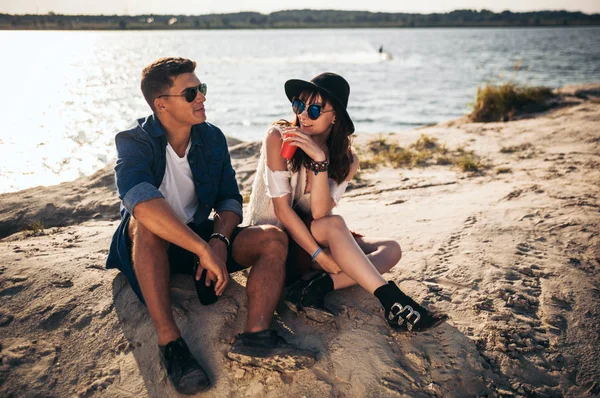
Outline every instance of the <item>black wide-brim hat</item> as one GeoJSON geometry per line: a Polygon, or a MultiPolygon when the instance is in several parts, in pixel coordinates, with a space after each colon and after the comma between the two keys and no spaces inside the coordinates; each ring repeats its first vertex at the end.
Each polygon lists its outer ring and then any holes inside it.
{"type": "Polygon", "coordinates": [[[297,79],[292,79],[287,81],[284,86],[287,97],[292,102],[293,98],[298,96],[305,90],[318,92],[328,98],[339,116],[343,116],[347,120],[349,127],[348,135],[352,134],[355,130],[354,125],[347,111],[347,107],[350,90],[348,82],[342,77],[334,73],[326,72],[315,77],[310,82],[297,79]]]}

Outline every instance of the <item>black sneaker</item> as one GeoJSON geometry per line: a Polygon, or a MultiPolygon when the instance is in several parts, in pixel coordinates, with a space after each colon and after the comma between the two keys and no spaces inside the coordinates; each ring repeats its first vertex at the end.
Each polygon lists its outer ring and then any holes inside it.
{"type": "Polygon", "coordinates": [[[190,395],[207,390],[210,386],[210,381],[207,374],[193,356],[184,340],[181,337],[176,340],[169,343],[165,347],[159,346],[159,353],[160,359],[166,371],[176,390],[180,393],[186,395],[190,395]]]}
{"type": "Polygon", "coordinates": [[[313,366],[315,361],[315,354],[311,351],[300,349],[286,342],[284,338],[280,336],[273,330],[266,330],[261,332],[251,333],[242,333],[237,336],[230,350],[227,355],[229,359],[248,365],[267,368],[281,372],[301,370],[313,366]]]}

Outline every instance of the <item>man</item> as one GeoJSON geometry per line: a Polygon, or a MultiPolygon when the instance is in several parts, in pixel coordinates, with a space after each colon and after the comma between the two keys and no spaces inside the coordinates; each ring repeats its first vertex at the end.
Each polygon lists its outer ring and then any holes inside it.
{"type": "Polygon", "coordinates": [[[237,336],[228,356],[245,363],[282,370],[285,364],[293,364],[296,368],[312,365],[315,356],[310,352],[296,349],[269,328],[273,313],[280,296],[284,280],[287,239],[285,232],[271,226],[237,228],[242,218],[242,202],[224,135],[217,127],[206,122],[205,102],[206,86],[195,74],[195,62],[181,58],[162,58],[146,67],[142,73],[141,90],[154,114],[138,120],[136,127],[116,135],[117,160],[115,169],[117,189],[121,200],[121,222],[113,237],[106,268],[117,268],[125,274],[132,288],[147,308],[157,332],[160,359],[175,387],[180,393],[192,394],[210,387],[209,377],[190,352],[174,320],[170,304],[169,291],[170,274],[175,272],[194,274],[198,291],[214,289],[213,294],[221,295],[226,287],[229,273],[252,267],[247,283],[248,317],[245,332],[237,336]],[[208,218],[213,208],[217,212],[213,220],[208,218]]]}

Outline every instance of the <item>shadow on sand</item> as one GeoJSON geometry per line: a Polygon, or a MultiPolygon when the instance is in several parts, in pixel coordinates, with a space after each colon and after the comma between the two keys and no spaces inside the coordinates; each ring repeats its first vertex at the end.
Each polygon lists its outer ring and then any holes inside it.
{"type": "MultiPolygon", "coordinates": [[[[506,378],[493,372],[478,351],[474,342],[451,325],[451,321],[430,332],[418,334],[393,332],[385,324],[381,316],[378,302],[362,289],[356,287],[331,294],[326,301],[337,315],[334,322],[325,325],[312,322],[279,306],[281,316],[276,315],[273,324],[288,341],[319,353],[317,363],[313,368],[290,374],[283,374],[263,369],[245,368],[243,378],[233,376],[240,366],[227,360],[225,355],[234,336],[242,331],[246,317],[246,299],[243,276],[231,279],[225,294],[214,305],[202,306],[197,299],[192,280],[186,275],[175,275],[172,281],[171,293],[175,319],[192,352],[209,374],[213,387],[201,396],[244,396],[248,394],[277,397],[316,394],[320,396],[386,397],[406,394],[412,397],[428,397],[432,396],[463,397],[488,395],[499,386],[506,385],[506,378]]],[[[138,301],[123,275],[119,273],[113,281],[113,294],[116,311],[126,339],[131,343],[125,352],[131,352],[139,373],[129,377],[139,378],[140,394],[146,394],[150,397],[179,397],[159,363],[155,331],[145,306],[138,301]]]]}

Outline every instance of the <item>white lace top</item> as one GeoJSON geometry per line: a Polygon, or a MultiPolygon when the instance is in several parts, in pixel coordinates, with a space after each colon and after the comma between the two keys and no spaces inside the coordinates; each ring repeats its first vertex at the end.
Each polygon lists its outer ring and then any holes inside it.
{"type": "MultiPolygon", "coordinates": [[[[303,212],[307,214],[311,214],[310,203],[310,193],[305,193],[307,177],[307,170],[303,165],[298,172],[294,173],[290,171],[273,171],[268,168],[266,161],[266,137],[262,144],[260,156],[257,171],[253,185],[249,205],[244,218],[246,225],[261,225],[268,224],[282,227],[282,225],[275,215],[272,199],[290,194],[290,206],[294,208],[296,206],[303,212]]],[[[329,183],[331,195],[336,205],[340,201],[348,185],[348,180],[338,185],[333,179],[329,178],[329,183]]]]}

